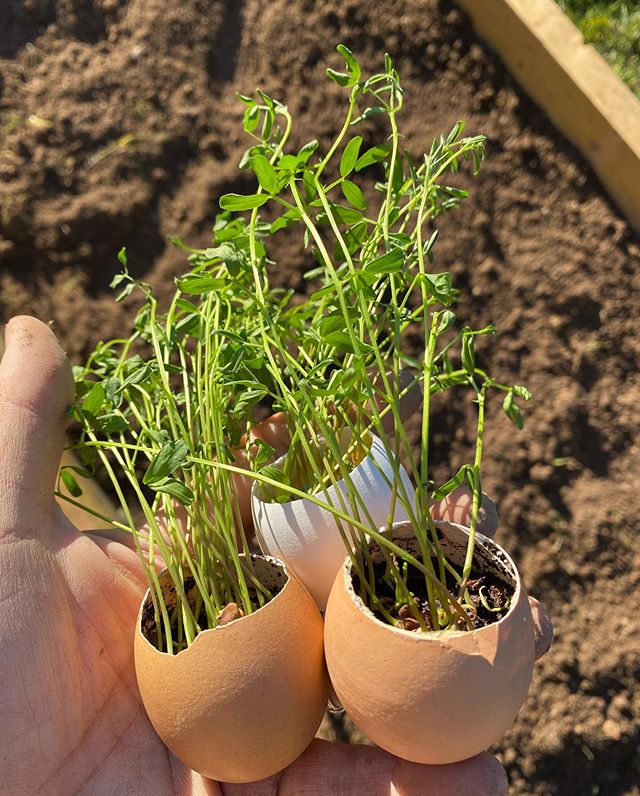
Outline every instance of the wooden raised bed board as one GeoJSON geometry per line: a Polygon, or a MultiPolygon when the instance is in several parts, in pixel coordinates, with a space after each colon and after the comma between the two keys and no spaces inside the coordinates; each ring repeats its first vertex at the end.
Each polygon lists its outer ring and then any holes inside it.
{"type": "Polygon", "coordinates": [[[466,10],[478,35],[496,51],[517,81],[546,112],[553,123],[581,152],[634,228],[640,232],[640,102],[618,77],[594,47],[585,44],[580,33],[553,0],[456,0],[466,10]]]}

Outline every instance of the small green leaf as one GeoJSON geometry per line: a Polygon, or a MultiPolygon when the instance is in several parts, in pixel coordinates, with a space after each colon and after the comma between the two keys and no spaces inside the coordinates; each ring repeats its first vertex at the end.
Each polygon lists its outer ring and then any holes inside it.
{"type": "Polygon", "coordinates": [[[398,247],[404,249],[412,243],[412,239],[411,236],[405,233],[393,233],[389,232],[389,241],[398,247]]]}
{"type": "Polygon", "coordinates": [[[277,192],[277,177],[275,169],[266,157],[262,154],[258,154],[252,158],[252,167],[262,188],[269,194],[273,194],[277,192]]]}
{"type": "Polygon", "coordinates": [[[123,383],[122,387],[123,391],[128,386],[141,384],[147,381],[154,371],[150,363],[143,363],[141,359],[137,358],[135,362],[135,367],[131,368],[129,372],[129,375],[123,383]]]}
{"type": "Polygon", "coordinates": [[[124,278],[128,280],[124,287],[121,291],[115,298],[116,303],[122,301],[131,295],[136,286],[135,281],[125,276],[124,278]]]}
{"type": "MultiPolygon", "coordinates": [[[[359,223],[362,219],[361,213],[349,207],[333,204],[329,205],[336,220],[339,224],[352,225],[359,223]]],[[[317,219],[319,223],[328,223],[328,217],[324,214],[319,214],[317,219]]]]}
{"type": "Polygon", "coordinates": [[[252,444],[252,448],[255,448],[255,452],[253,455],[253,462],[256,469],[259,469],[267,465],[273,458],[275,454],[274,448],[267,443],[260,439],[255,439],[252,444]]]}
{"type": "Polygon", "coordinates": [[[465,126],[465,121],[459,120],[454,126],[451,131],[447,137],[447,144],[451,145],[457,141],[463,131],[465,126]]]}
{"type": "MultiPolygon", "coordinates": [[[[354,254],[360,246],[367,232],[368,226],[366,221],[361,221],[343,234],[344,241],[350,254],[354,254]]],[[[336,252],[336,260],[341,256],[340,252],[336,252]]]]}
{"type": "Polygon", "coordinates": [[[438,326],[436,332],[438,336],[443,334],[451,328],[455,322],[456,317],[454,313],[450,310],[446,310],[442,315],[438,326]]]}
{"type": "Polygon", "coordinates": [[[386,113],[386,110],[383,108],[378,106],[374,106],[365,109],[361,115],[355,119],[351,124],[354,125],[360,122],[368,119],[380,114],[386,113]]]}
{"type": "Polygon", "coordinates": [[[465,190],[449,186],[442,186],[441,190],[445,192],[450,196],[456,199],[461,199],[468,198],[469,192],[465,190]]]}
{"type": "Polygon", "coordinates": [[[385,145],[374,146],[368,150],[361,156],[360,156],[355,165],[355,170],[359,172],[366,167],[378,162],[385,160],[391,151],[391,145],[385,145]]]}
{"type": "Polygon", "coordinates": [[[163,446],[167,443],[171,441],[169,432],[164,429],[161,430],[157,429],[151,429],[151,427],[148,431],[149,436],[157,443],[163,446]]]}
{"type": "Polygon", "coordinates": [[[344,330],[345,320],[341,311],[335,311],[325,316],[321,321],[318,327],[318,334],[324,339],[328,335],[336,331],[344,330]]]}
{"type": "Polygon", "coordinates": [[[245,111],[243,121],[243,128],[245,132],[252,133],[259,123],[260,109],[256,104],[251,107],[248,107],[245,111]]]}
{"type": "Polygon", "coordinates": [[[519,408],[514,400],[513,391],[510,390],[505,397],[503,404],[503,409],[508,417],[518,429],[522,430],[524,426],[524,419],[519,408]]]}
{"type": "Polygon", "coordinates": [[[526,387],[519,385],[514,385],[512,388],[514,394],[519,396],[523,398],[526,402],[532,398],[532,394],[526,387]]]}
{"type": "Polygon", "coordinates": [[[404,252],[399,248],[392,248],[390,251],[368,262],[364,266],[364,270],[370,273],[377,274],[394,273],[400,270],[404,263],[404,252]]]}
{"type": "Polygon", "coordinates": [[[349,75],[332,69],[327,67],[326,73],[329,78],[342,87],[345,87],[351,84],[351,79],[349,75]]]}
{"type": "Polygon", "coordinates": [[[226,280],[222,278],[217,278],[204,274],[200,275],[195,274],[176,279],[177,286],[183,292],[190,295],[201,295],[220,290],[224,288],[227,284],[226,280]]]}
{"type": "Polygon", "coordinates": [[[274,110],[275,102],[272,98],[263,91],[257,88],[257,93],[264,103],[270,110],[274,110]]]}
{"type": "Polygon", "coordinates": [[[297,157],[306,164],[310,158],[317,149],[319,145],[318,141],[314,139],[303,146],[300,150],[297,157]]]}
{"type": "Polygon", "coordinates": [[[259,207],[266,203],[269,199],[269,195],[259,194],[242,195],[231,193],[222,196],[219,201],[220,206],[223,210],[236,211],[240,211],[252,209],[259,207]]]}
{"type": "Polygon", "coordinates": [[[433,248],[437,239],[438,234],[438,230],[434,230],[428,241],[425,244],[423,248],[423,255],[427,257],[431,263],[433,261],[433,248]]]}
{"type": "Polygon", "coordinates": [[[99,454],[97,449],[93,447],[82,447],[77,453],[82,463],[85,464],[90,474],[92,473],[99,454]]]}
{"type": "Polygon", "coordinates": [[[430,294],[442,302],[445,306],[449,306],[458,295],[458,291],[452,287],[450,272],[443,272],[436,274],[429,274],[421,273],[416,276],[416,283],[419,285],[424,285],[430,294]]]}
{"type": "Polygon", "coordinates": [[[266,393],[266,389],[264,388],[246,389],[237,399],[234,408],[234,414],[238,415],[244,412],[263,398],[266,393]]]}
{"type": "Polygon", "coordinates": [[[179,440],[166,443],[150,464],[143,478],[143,483],[147,485],[152,485],[169,476],[186,461],[189,450],[187,443],[183,440],[179,440]]]}
{"type": "Polygon", "coordinates": [[[223,360],[224,364],[220,365],[220,372],[226,375],[236,374],[244,357],[244,347],[230,343],[224,347],[223,356],[223,360]]]}
{"type": "Polygon", "coordinates": [[[346,177],[354,170],[358,158],[361,145],[363,140],[361,136],[356,136],[347,143],[342,155],[339,168],[341,177],[346,177]]]}
{"type": "Polygon", "coordinates": [[[393,192],[397,194],[400,193],[405,181],[401,157],[395,160],[393,172],[391,176],[391,185],[393,192]]]}
{"type": "Polygon", "coordinates": [[[421,362],[415,357],[405,353],[400,353],[399,355],[402,362],[409,367],[414,369],[419,370],[422,366],[421,362]]]}
{"type": "Polygon", "coordinates": [[[126,247],[122,247],[117,254],[117,258],[121,265],[126,269],[128,262],[127,252],[126,247]]]}
{"type": "Polygon", "coordinates": [[[347,69],[351,77],[350,85],[355,85],[361,77],[361,69],[357,60],[351,51],[344,45],[340,44],[336,48],[339,53],[344,57],[347,69]]]}
{"type": "Polygon", "coordinates": [[[301,212],[296,208],[288,211],[283,214],[272,223],[270,229],[271,235],[280,230],[287,228],[301,218],[301,212]]]}
{"type": "Polygon", "coordinates": [[[121,390],[122,384],[120,379],[113,377],[109,377],[105,383],[105,399],[117,407],[121,402],[121,390]]]}
{"type": "Polygon", "coordinates": [[[355,208],[359,210],[365,210],[367,206],[364,196],[360,188],[354,183],[345,179],[341,186],[343,194],[348,202],[355,208]]]}
{"type": "Polygon", "coordinates": [[[362,356],[366,355],[372,351],[371,346],[356,338],[354,347],[354,342],[348,332],[342,331],[335,331],[324,336],[324,341],[335,348],[342,352],[362,356]]]}
{"type": "Polygon", "coordinates": [[[213,250],[226,266],[231,276],[235,278],[245,266],[245,261],[242,253],[232,246],[227,244],[223,244],[213,250]]]}
{"type": "Polygon", "coordinates": [[[238,242],[244,239],[247,235],[246,224],[243,218],[234,218],[222,227],[214,227],[216,242],[220,243],[233,241],[238,242]]]}
{"type": "Polygon", "coordinates": [[[456,475],[432,493],[432,500],[441,500],[455,490],[459,486],[461,485],[467,476],[467,471],[471,469],[469,465],[465,463],[459,470],[456,475]]]}
{"type": "Polygon", "coordinates": [[[115,413],[110,413],[101,416],[95,420],[95,427],[104,433],[108,435],[124,432],[129,429],[129,423],[122,415],[115,413]]]}
{"type": "Polygon", "coordinates": [[[296,155],[286,154],[281,157],[278,162],[279,168],[283,171],[294,171],[302,167],[302,163],[296,155]]]}
{"type": "Polygon", "coordinates": [[[461,343],[461,357],[463,366],[467,373],[472,377],[475,373],[475,343],[473,334],[463,332],[461,343]]]}
{"type": "Polygon", "coordinates": [[[84,399],[82,406],[82,410],[94,416],[99,412],[103,405],[105,400],[105,388],[102,382],[96,383],[84,399]]]}
{"type": "Polygon", "coordinates": [[[83,490],[79,485],[75,477],[71,471],[65,468],[60,470],[60,476],[67,490],[72,497],[79,497],[83,494],[83,490]]]}
{"type": "Polygon", "coordinates": [[[190,314],[198,314],[199,311],[195,304],[181,297],[175,300],[176,307],[190,314]]]}
{"type": "Polygon", "coordinates": [[[190,488],[180,481],[176,479],[168,478],[150,485],[155,491],[167,494],[174,498],[184,506],[188,506],[192,504],[195,498],[194,494],[190,488]]]}
{"type": "Polygon", "coordinates": [[[288,475],[279,467],[272,465],[267,465],[260,470],[260,474],[273,480],[285,487],[281,491],[278,487],[267,484],[261,484],[261,488],[263,499],[268,502],[272,502],[287,503],[293,499],[286,487],[290,486],[290,481],[288,475]]]}
{"type": "Polygon", "coordinates": [[[317,194],[317,191],[314,180],[314,175],[313,171],[308,167],[303,173],[303,182],[305,189],[305,193],[307,201],[310,202],[314,199],[317,194]]]}
{"type": "Polygon", "coordinates": [[[109,285],[110,288],[114,289],[118,287],[122,282],[127,281],[131,282],[131,277],[126,273],[119,273],[114,276],[109,285]]]}
{"type": "Polygon", "coordinates": [[[179,338],[182,339],[188,336],[193,336],[197,338],[201,337],[203,324],[201,316],[198,314],[192,314],[182,318],[176,323],[175,330],[179,338]]]}
{"type": "Polygon", "coordinates": [[[272,109],[270,109],[264,112],[264,117],[261,135],[262,140],[267,141],[270,139],[275,119],[275,114],[272,109]]]}

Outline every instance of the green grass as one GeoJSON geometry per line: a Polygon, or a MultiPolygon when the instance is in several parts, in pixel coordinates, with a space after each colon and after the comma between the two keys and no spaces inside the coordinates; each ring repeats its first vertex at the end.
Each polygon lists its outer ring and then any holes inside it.
{"type": "Polygon", "coordinates": [[[620,76],[635,93],[640,95],[640,3],[635,0],[568,0],[558,0],[559,4],[581,31],[586,42],[595,45],[620,76]]]}

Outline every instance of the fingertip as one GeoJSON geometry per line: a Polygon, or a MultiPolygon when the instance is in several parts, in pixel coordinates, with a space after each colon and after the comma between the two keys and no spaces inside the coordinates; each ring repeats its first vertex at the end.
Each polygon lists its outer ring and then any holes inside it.
{"type": "Polygon", "coordinates": [[[338,744],[316,739],[296,762],[283,772],[280,779],[265,781],[261,785],[268,784],[271,790],[256,789],[256,794],[277,792],[282,796],[296,796],[302,792],[312,794],[339,793],[347,795],[365,793],[369,796],[390,796],[395,793],[404,796],[451,796],[458,793],[467,796],[506,796],[508,787],[506,772],[498,760],[487,752],[457,763],[440,765],[425,765],[407,761],[390,754],[375,746],[338,744]]]}
{"type": "Polygon", "coordinates": [[[2,407],[0,418],[0,478],[6,486],[5,498],[0,512],[1,524],[7,527],[27,523],[32,517],[44,512],[52,512],[55,507],[53,492],[64,442],[67,409],[74,396],[74,383],[70,365],[52,330],[45,324],[30,316],[18,316],[11,319],[5,329],[6,347],[0,365],[0,403],[2,407]]]}
{"type": "Polygon", "coordinates": [[[52,400],[58,399],[66,405],[72,400],[74,389],[73,375],[65,353],[50,326],[31,316],[23,315],[11,318],[5,328],[5,348],[0,367],[0,388],[9,396],[25,404],[30,408],[34,408],[31,404],[50,406],[52,400]]]}
{"type": "Polygon", "coordinates": [[[276,456],[280,455],[286,451],[290,443],[290,435],[286,416],[284,412],[279,412],[272,415],[262,422],[252,428],[250,435],[251,440],[261,440],[271,446],[274,450],[276,456]]]}
{"type": "MultiPolygon", "coordinates": [[[[433,519],[451,522],[468,527],[470,523],[473,502],[472,493],[466,485],[462,484],[443,499],[432,504],[431,509],[433,519]]],[[[498,514],[496,506],[492,499],[483,493],[482,498],[482,503],[479,510],[477,530],[489,538],[494,536],[498,526],[498,514]]]]}
{"type": "Polygon", "coordinates": [[[57,338],[53,332],[50,324],[46,324],[33,316],[25,315],[18,315],[11,318],[7,323],[5,327],[5,346],[16,343],[24,345],[28,345],[28,337],[32,335],[48,339],[51,344],[59,350],[62,356],[65,356],[57,338]]]}
{"type": "Polygon", "coordinates": [[[540,659],[550,649],[553,639],[553,625],[550,617],[543,605],[535,597],[529,597],[533,621],[535,646],[535,654],[536,660],[540,659]]]}
{"type": "Polygon", "coordinates": [[[427,793],[431,796],[448,796],[459,793],[465,796],[506,796],[508,789],[508,780],[504,767],[495,757],[486,751],[471,758],[456,763],[439,765],[421,765],[400,760],[394,779],[395,792],[411,796],[427,793]]]}
{"type": "Polygon", "coordinates": [[[482,504],[479,512],[478,525],[478,530],[486,536],[492,538],[495,534],[497,530],[499,522],[497,508],[493,500],[483,493],[482,500],[482,504]]]}

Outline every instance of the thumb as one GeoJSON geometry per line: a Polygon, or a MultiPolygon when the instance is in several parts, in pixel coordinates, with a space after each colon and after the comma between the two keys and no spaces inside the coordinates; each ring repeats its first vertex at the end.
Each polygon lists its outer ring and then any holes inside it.
{"type": "Polygon", "coordinates": [[[0,536],[8,532],[17,532],[26,527],[34,527],[30,519],[52,514],[55,506],[53,492],[64,441],[67,408],[73,397],[74,387],[70,366],[55,336],[47,326],[33,317],[19,316],[10,320],[5,329],[5,352],[0,365],[0,482],[3,487],[3,499],[0,503],[0,536]]]}
{"type": "MultiPolygon", "coordinates": [[[[473,497],[471,492],[466,484],[462,484],[440,501],[432,501],[430,507],[431,515],[434,520],[443,520],[469,527],[471,520],[473,497]]],[[[495,503],[483,492],[481,505],[478,516],[477,530],[486,536],[493,537],[498,527],[498,516],[495,503]]]]}

